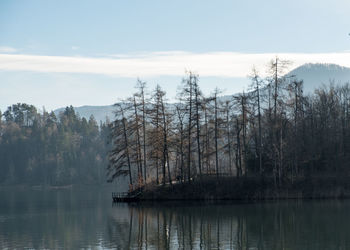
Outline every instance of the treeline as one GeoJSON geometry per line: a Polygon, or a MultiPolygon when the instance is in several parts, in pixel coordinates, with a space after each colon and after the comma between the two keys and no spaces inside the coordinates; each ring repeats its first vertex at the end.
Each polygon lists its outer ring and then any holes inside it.
{"type": "Polygon", "coordinates": [[[108,176],[110,181],[122,175],[128,176],[131,189],[142,186],[146,183],[161,183],[170,185],[175,182],[189,182],[195,179],[220,176],[255,177],[270,180],[276,188],[297,180],[307,180],[311,178],[347,176],[350,157],[350,84],[324,86],[307,95],[303,94],[303,81],[284,73],[289,63],[277,58],[268,65],[268,77],[260,77],[257,71],[253,70],[251,76],[251,85],[249,91],[230,96],[220,96],[221,92],[216,88],[210,96],[203,95],[200,89],[198,76],[189,72],[179,89],[177,103],[171,104],[167,103],[166,94],[158,85],[150,94],[146,94],[146,83],[139,81],[137,86],[138,90],[132,97],[116,105],[116,120],[110,124],[114,149],[109,154],[108,176]]]}
{"type": "Polygon", "coordinates": [[[18,103],[9,107],[2,115],[0,112],[0,184],[62,185],[77,184],[95,184],[105,182],[106,156],[108,149],[106,143],[109,132],[108,126],[104,123],[99,126],[92,115],[89,120],[79,117],[75,112],[72,106],[68,107],[56,117],[55,113],[44,111],[39,113],[35,107],[31,105],[18,103]]]}

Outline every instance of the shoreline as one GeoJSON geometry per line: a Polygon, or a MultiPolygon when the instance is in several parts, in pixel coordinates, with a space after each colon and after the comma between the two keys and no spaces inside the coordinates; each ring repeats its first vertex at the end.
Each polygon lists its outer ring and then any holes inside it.
{"type": "Polygon", "coordinates": [[[189,183],[178,183],[173,185],[159,186],[145,186],[144,190],[137,200],[141,202],[146,201],[160,202],[163,201],[226,201],[224,200],[249,201],[276,200],[301,199],[339,199],[350,198],[350,177],[324,177],[308,179],[300,179],[293,182],[285,182],[280,186],[275,189],[273,179],[265,179],[246,177],[237,178],[235,177],[221,177],[194,181],[189,183]]]}

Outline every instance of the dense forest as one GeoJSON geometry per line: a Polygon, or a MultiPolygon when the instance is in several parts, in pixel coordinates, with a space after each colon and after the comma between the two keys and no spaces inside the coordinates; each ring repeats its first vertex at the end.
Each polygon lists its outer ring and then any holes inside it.
{"type": "Polygon", "coordinates": [[[109,132],[108,126],[103,123],[99,127],[93,116],[88,120],[79,117],[74,111],[72,106],[66,108],[57,118],[53,112],[38,112],[34,106],[22,103],[18,103],[9,107],[2,115],[0,112],[0,163],[1,167],[0,176],[0,183],[9,185],[26,184],[34,185],[57,186],[67,185],[75,183],[84,184],[96,184],[105,182],[106,156],[108,150],[106,142],[109,132]]]}
{"type": "Polygon", "coordinates": [[[149,94],[145,91],[146,85],[142,80],[138,82],[136,93],[121,104],[116,104],[116,120],[110,124],[112,133],[113,149],[109,155],[108,177],[111,181],[119,176],[128,176],[130,188],[134,189],[149,183],[161,184],[169,186],[176,183],[187,183],[205,178],[220,178],[220,176],[232,176],[238,179],[248,177],[270,180],[271,185],[277,188],[297,180],[307,180],[311,178],[335,178],[347,176],[349,172],[350,148],[350,85],[346,83],[342,85],[331,84],[319,88],[305,96],[303,92],[303,81],[294,76],[284,74],[289,63],[277,58],[269,63],[267,77],[260,77],[258,72],[253,69],[251,76],[251,85],[248,91],[229,96],[220,96],[221,92],[216,87],[210,96],[204,96],[200,89],[198,75],[188,72],[179,89],[177,103],[171,104],[167,103],[166,94],[159,85],[149,94]]]}

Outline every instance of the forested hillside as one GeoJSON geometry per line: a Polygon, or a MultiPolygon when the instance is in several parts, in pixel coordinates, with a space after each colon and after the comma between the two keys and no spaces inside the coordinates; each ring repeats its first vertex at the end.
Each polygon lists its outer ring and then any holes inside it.
{"type": "Polygon", "coordinates": [[[56,117],[53,112],[49,113],[45,111],[40,114],[34,106],[25,104],[18,103],[10,107],[1,115],[0,124],[0,184],[60,185],[58,186],[76,183],[81,184],[95,184],[105,182],[106,155],[108,150],[106,144],[109,131],[108,127],[105,123],[98,126],[93,116],[88,120],[78,117],[75,113],[73,107],[68,107],[56,117]]]}

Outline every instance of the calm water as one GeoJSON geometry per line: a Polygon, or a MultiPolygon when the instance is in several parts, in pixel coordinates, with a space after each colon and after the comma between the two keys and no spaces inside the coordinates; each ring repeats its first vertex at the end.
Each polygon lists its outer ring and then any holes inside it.
{"type": "Polygon", "coordinates": [[[95,249],[251,249],[318,249],[350,249],[350,200],[342,201],[294,201],[270,202],[251,204],[236,204],[232,203],[214,204],[183,203],[179,202],[170,203],[133,205],[119,204],[112,206],[110,190],[100,189],[96,190],[90,189],[38,191],[22,189],[0,189],[0,248],[19,249],[25,248],[76,249],[82,248],[95,249]]]}

